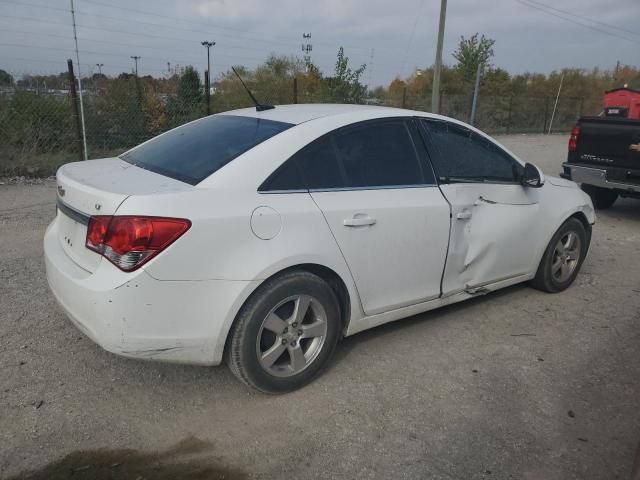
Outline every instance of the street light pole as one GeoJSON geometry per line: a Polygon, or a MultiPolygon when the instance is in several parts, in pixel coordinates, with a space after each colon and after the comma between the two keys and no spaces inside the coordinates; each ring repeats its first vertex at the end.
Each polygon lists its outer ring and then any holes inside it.
{"type": "Polygon", "coordinates": [[[206,47],[207,51],[207,73],[205,77],[206,91],[206,101],[207,115],[211,115],[210,100],[210,88],[211,80],[210,57],[210,48],[216,44],[215,41],[202,41],[201,44],[206,47]]]}
{"type": "Polygon", "coordinates": [[[101,68],[105,65],[102,63],[97,63],[96,66],[98,67],[99,71],[99,75],[102,75],[101,68]]]}
{"type": "Polygon", "coordinates": [[[137,56],[133,55],[135,56],[129,56],[134,60],[135,64],[135,72],[136,78],[138,75],[138,60],[141,59],[141,56],[137,56]]]}
{"type": "Polygon", "coordinates": [[[432,92],[432,113],[439,113],[440,109],[440,80],[442,65],[442,54],[443,46],[446,11],[447,0],[441,0],[441,5],[438,34],[436,55],[434,69],[434,74],[432,92]]]}

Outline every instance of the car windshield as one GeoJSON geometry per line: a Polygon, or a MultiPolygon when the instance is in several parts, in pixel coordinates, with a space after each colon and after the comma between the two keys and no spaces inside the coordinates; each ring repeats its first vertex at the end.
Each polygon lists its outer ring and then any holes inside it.
{"type": "Polygon", "coordinates": [[[200,182],[241,154],[294,125],[292,124],[250,117],[227,115],[217,115],[204,118],[174,129],[124,153],[119,157],[127,162],[142,168],[194,185],[200,182]]]}

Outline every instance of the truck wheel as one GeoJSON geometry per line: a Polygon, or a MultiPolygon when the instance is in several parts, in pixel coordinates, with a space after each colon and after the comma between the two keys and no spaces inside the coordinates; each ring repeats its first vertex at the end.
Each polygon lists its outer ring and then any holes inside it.
{"type": "Polygon", "coordinates": [[[594,186],[592,185],[582,184],[581,186],[582,190],[590,196],[592,200],[593,204],[596,209],[606,209],[612,206],[618,197],[618,193],[614,190],[612,190],[594,186]]]}

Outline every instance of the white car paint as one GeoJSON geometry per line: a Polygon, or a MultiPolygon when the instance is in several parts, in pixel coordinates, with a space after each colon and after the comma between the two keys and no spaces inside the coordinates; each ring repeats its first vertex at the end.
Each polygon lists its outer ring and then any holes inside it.
{"type": "Polygon", "coordinates": [[[333,271],[343,282],[350,298],[346,335],[533,278],[544,249],[558,227],[573,214],[580,213],[592,224],[595,220],[591,199],[571,182],[548,177],[544,187],[536,189],[515,185],[469,184],[323,192],[259,193],[258,186],[293,154],[318,137],[337,128],[368,119],[411,116],[446,119],[440,116],[406,110],[352,105],[291,105],[261,112],[246,109],[225,113],[289,122],[297,125],[255,146],[195,186],[142,169],[116,158],[66,164],[58,172],[59,200],[84,215],[142,215],[189,218],[193,226],[173,244],[138,270],[126,273],[84,246],[87,227],[60,211],[47,230],[44,241],[47,278],[57,301],[77,326],[106,350],[125,356],[207,365],[220,364],[230,326],[245,301],[264,280],[287,268],[308,264],[319,265],[333,271]]]}

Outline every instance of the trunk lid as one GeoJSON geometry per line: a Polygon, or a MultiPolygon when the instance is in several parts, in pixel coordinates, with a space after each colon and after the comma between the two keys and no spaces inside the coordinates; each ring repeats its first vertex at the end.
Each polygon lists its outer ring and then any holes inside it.
{"type": "Polygon", "coordinates": [[[114,215],[120,206],[130,195],[151,195],[191,189],[190,185],[132,165],[118,158],[109,158],[68,164],[61,167],[57,173],[57,205],[58,239],[69,258],[82,268],[90,272],[94,272],[101,260],[101,256],[85,247],[88,219],[93,215],[114,215]]]}

